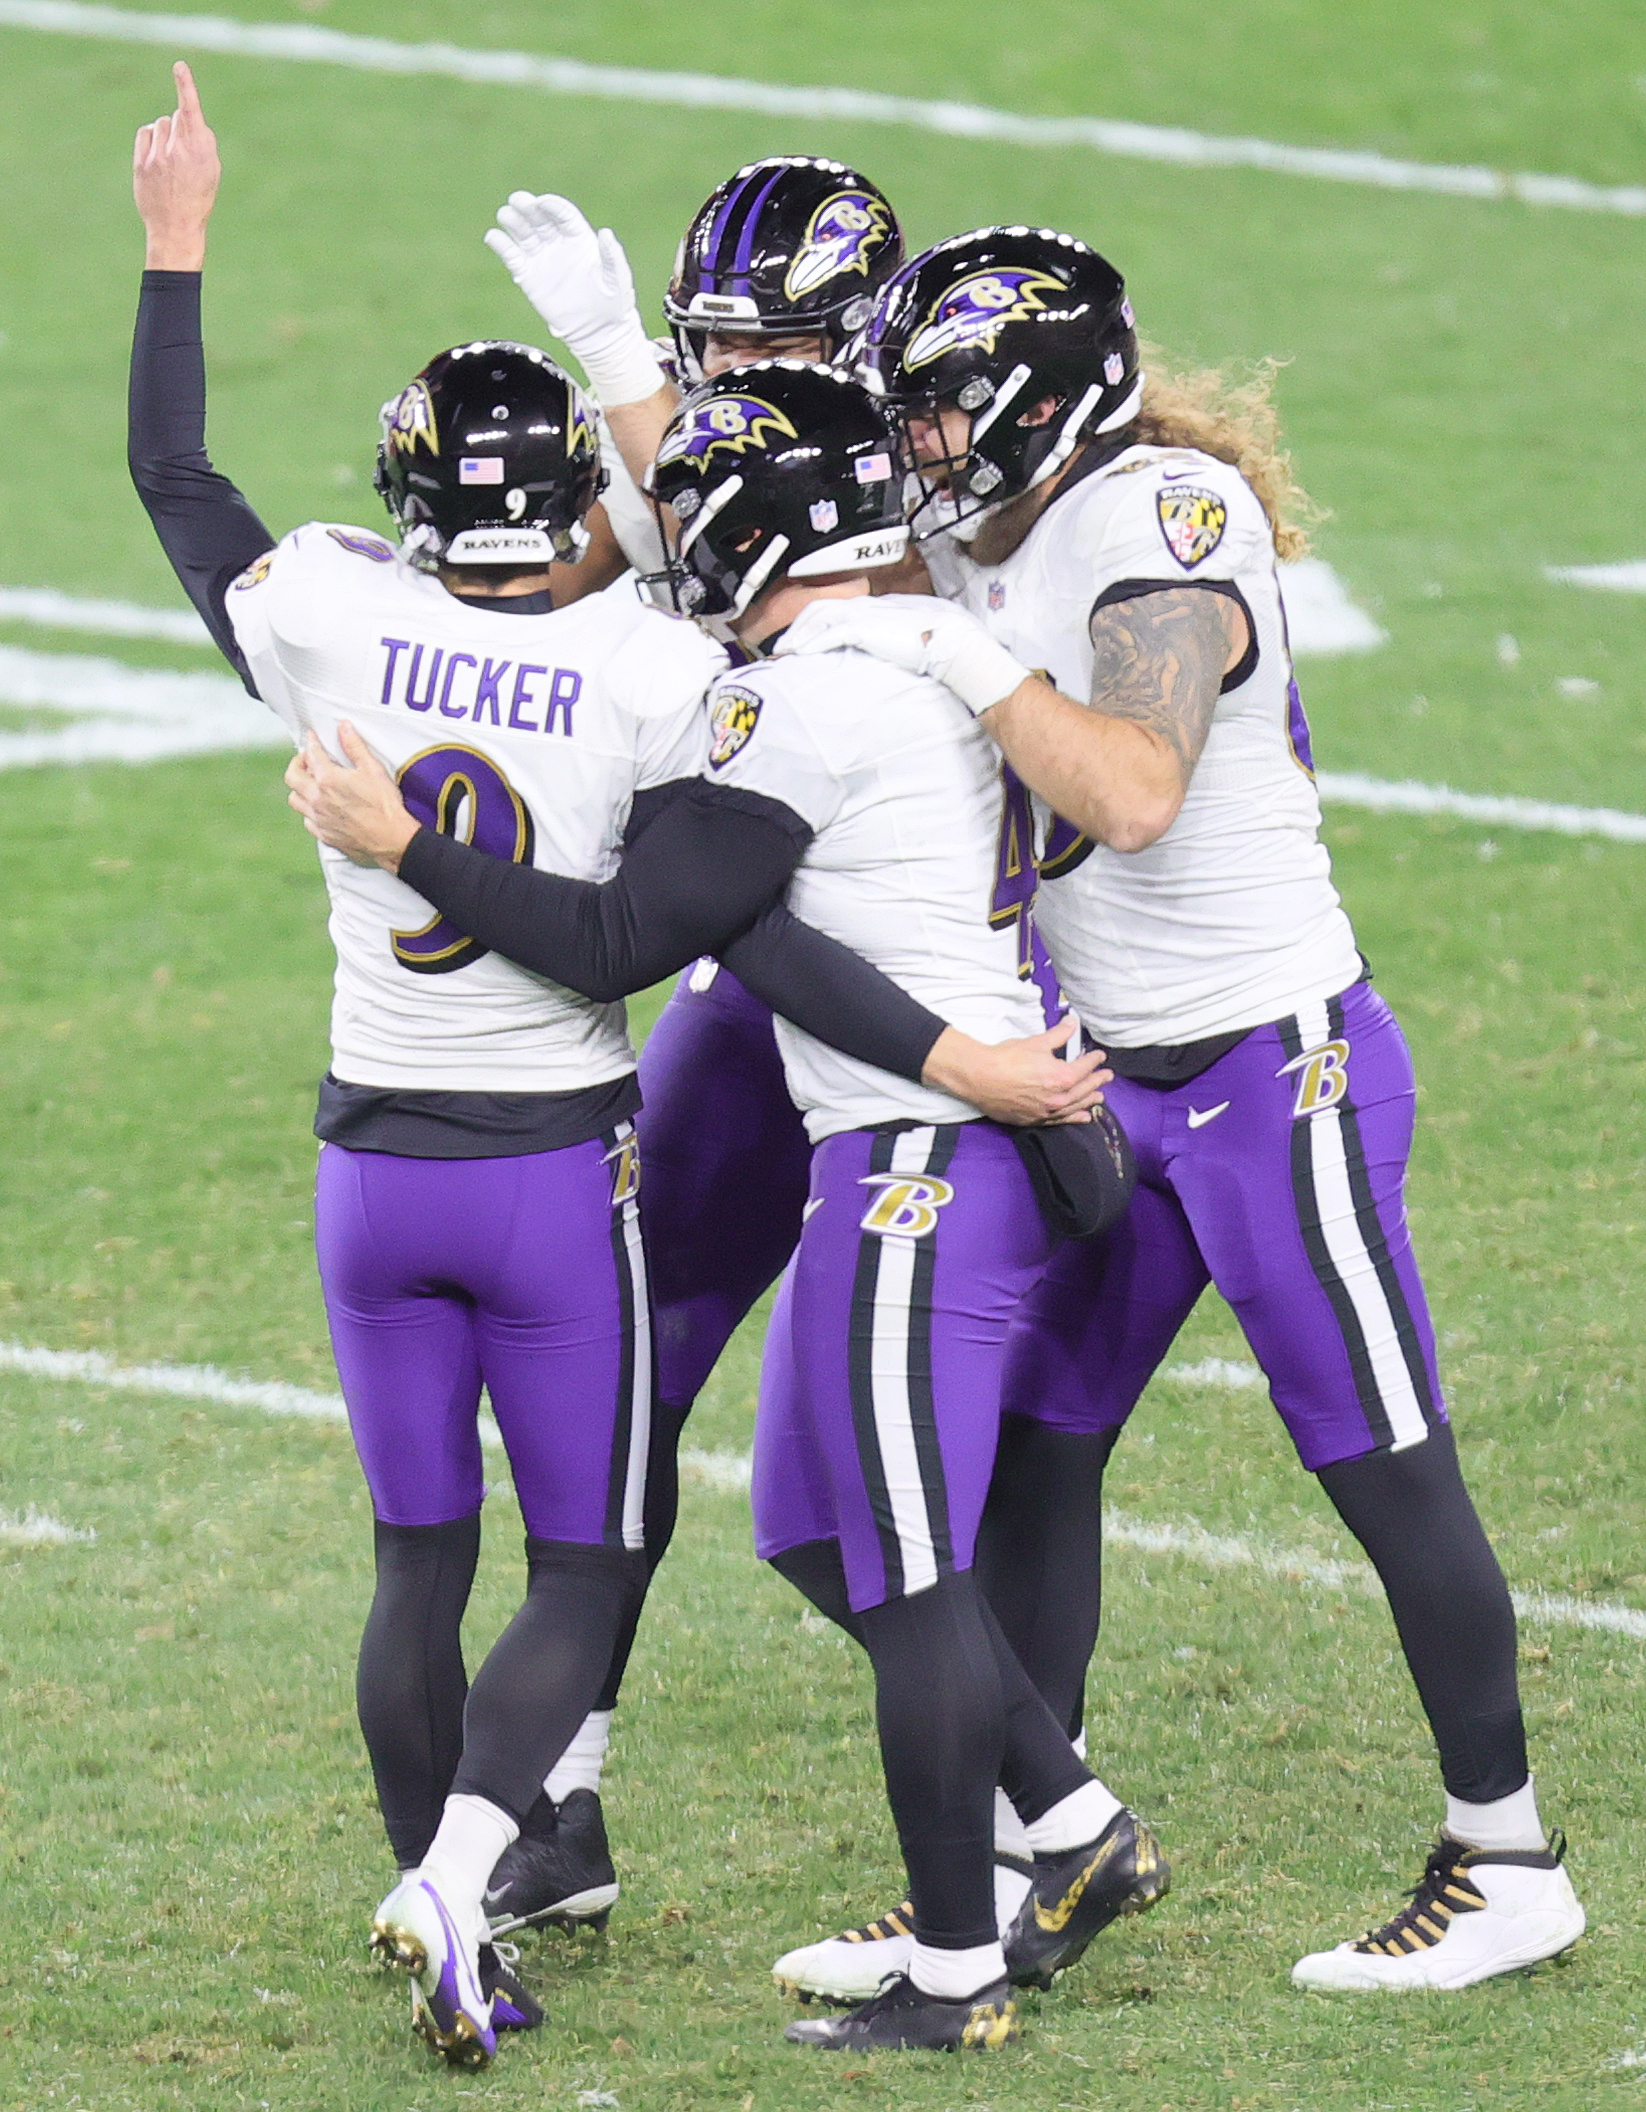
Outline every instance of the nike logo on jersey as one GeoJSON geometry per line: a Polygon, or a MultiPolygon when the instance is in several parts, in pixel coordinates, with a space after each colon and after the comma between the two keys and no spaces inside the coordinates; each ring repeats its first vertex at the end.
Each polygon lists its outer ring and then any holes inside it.
{"type": "Polygon", "coordinates": [[[1228,1099],[1204,1111],[1190,1107],[1187,1114],[1187,1124],[1191,1130],[1199,1128],[1226,1110],[1231,1103],[1228,1099]]]}
{"type": "Polygon", "coordinates": [[[807,1222],[823,1205],[826,1199],[820,1196],[808,1199],[803,1208],[802,1219],[803,1223],[807,1222]]]}

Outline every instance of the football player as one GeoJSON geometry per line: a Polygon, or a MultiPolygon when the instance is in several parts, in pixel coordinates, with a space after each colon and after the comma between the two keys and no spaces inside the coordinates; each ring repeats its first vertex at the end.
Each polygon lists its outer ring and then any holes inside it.
{"type": "Polygon", "coordinates": [[[1585,1917],[1535,1803],[1517,1688],[1515,1619],[1502,1574],[1464,1485],[1436,1371],[1434,1338],[1403,1205],[1416,1096],[1400,1026],[1374,989],[1330,877],[1305,716],[1292,669],[1275,561],[1303,548],[1266,403],[1143,378],[1126,290],[1109,263],[1069,235],[992,227],[936,246],[891,281],[864,336],[860,370],[901,412],[922,472],[927,563],[950,607],[891,600],[808,612],[777,650],[849,644],[954,685],[1040,800],[1039,918],[1070,998],[1119,1075],[1109,1097],[1139,1152],[1140,1182],[1126,1221],[1102,1241],[1061,1247],[1015,1322],[1007,1363],[1005,1435],[979,1565],[1006,1632],[1056,1714],[1072,1723],[1097,1625],[1101,1473],[1120,1428],[1209,1281],[1235,1311],[1299,1453],[1376,1567],[1437,1745],[1446,1796],[1442,1827],[1411,1899],[1378,1929],[1298,1962],[1295,1983],[1313,1989],[1458,1988],[1556,1954],[1579,1936],[1585,1917]]]}
{"type": "MultiPolygon", "coordinates": [[[[1055,1138],[1124,1199],[1107,1123],[1036,1134],[1026,1146],[932,1085],[839,1055],[783,1022],[778,1029],[788,1082],[815,1147],[804,1227],[768,1351],[757,1424],[755,1506],[759,1550],[861,1643],[873,1664],[886,1785],[910,1877],[913,1938],[904,1969],[844,2017],[790,2025],[792,2041],[828,2048],[996,2047],[1017,2034],[1010,1980],[1055,1973],[1119,1907],[1149,1905],[1166,1883],[1152,1837],[1087,1770],[1006,1645],[973,1578],[972,1552],[994,1455],[1006,1329],[1054,1244],[1030,1173],[1055,1138]],[[993,1902],[993,1802],[997,1781],[1008,1789],[1038,1859],[1032,1900],[1003,1948],[993,1902]]],[[[323,841],[396,871],[469,936],[595,996],[642,985],[688,943],[713,948],[785,886],[797,911],[878,966],[933,1014],[987,1040],[1033,1033],[1042,1001],[1024,967],[1019,919],[993,913],[1004,823],[998,765],[984,733],[937,683],[827,651],[740,669],[715,685],[706,786],[663,813],[627,848],[619,874],[598,888],[512,865],[418,824],[387,773],[352,742],[353,771],[335,768],[313,743],[292,773],[296,799],[323,841]]],[[[870,572],[901,558],[903,469],[888,421],[867,393],[828,368],[778,360],[731,371],[687,397],[662,440],[654,484],[679,526],[677,564],[694,608],[726,619],[746,649],[767,647],[812,602],[867,596],[870,572]]]]}
{"type": "MultiPolygon", "coordinates": [[[[638,1214],[637,1085],[622,1013],[520,971],[378,870],[326,854],[337,968],[332,1067],[320,1089],[317,1245],[333,1345],[375,1514],[378,1585],[360,1652],[359,1709],[388,1833],[403,1874],[374,1917],[373,1944],[412,1974],[418,2029],[455,2064],[488,2061],[498,2028],[541,2020],[488,1941],[481,1899],[495,1865],[596,1696],[644,1572],[642,1504],[651,1395],[651,1328],[638,1214]],[[476,1411],[484,1382],[502,1430],[527,1531],[527,1599],[466,1692],[459,1628],[478,1556],[482,1474],[476,1411]]],[[[622,588],[556,609],[549,568],[578,558],[600,473],[591,413],[577,388],[538,350],[488,341],[445,352],[385,406],[377,480],[402,539],[313,522],[276,543],[243,497],[207,460],[199,292],[219,160],[187,67],[177,66],[178,110],[138,133],[133,183],[149,242],[132,362],[130,456],[134,480],[177,573],[231,664],[297,736],[330,737],[345,713],[366,724],[406,798],[434,831],[457,831],[524,867],[538,861],[595,879],[698,766],[704,689],[724,657],[703,635],[622,588]]],[[[861,988],[902,1019],[904,995],[824,940],[844,974],[821,1030],[838,1035],[861,988]]]]}
{"type": "MultiPolygon", "coordinates": [[[[570,348],[588,376],[614,440],[603,505],[632,564],[651,575],[665,563],[654,512],[639,488],[685,385],[761,355],[828,361],[866,320],[874,294],[903,259],[903,241],[889,200],[861,173],[833,160],[781,155],[748,164],[713,190],[688,225],[662,305],[674,337],[672,354],[649,338],[638,311],[630,266],[612,230],[595,231],[570,199],[515,192],[486,237],[550,332],[570,348]]],[[[785,1266],[799,1233],[811,1147],[786,1087],[769,1008],[712,957],[688,970],[647,1039],[640,1061],[646,1177],[641,1200],[655,1308],[657,1395],[645,1510],[647,1563],[653,1573],[669,1547],[678,1506],[677,1449],[686,1416],[732,1333],[785,1266]]],[[[597,1703],[493,1877],[492,1917],[498,1933],[537,1923],[599,1919],[616,1895],[597,1796],[612,1720],[640,1609],[634,1606],[597,1703]]],[[[596,548],[579,571],[606,562],[596,548]]]]}

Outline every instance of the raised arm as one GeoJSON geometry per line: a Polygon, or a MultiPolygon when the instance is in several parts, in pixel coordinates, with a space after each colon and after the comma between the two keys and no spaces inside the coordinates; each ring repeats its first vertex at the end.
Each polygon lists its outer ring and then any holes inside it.
{"type": "Polygon", "coordinates": [[[177,576],[223,653],[251,690],[250,678],[227,617],[225,598],[229,583],[275,541],[239,490],[213,468],[205,447],[206,382],[200,324],[200,290],[208,224],[221,176],[215,138],[204,118],[189,68],[180,61],[174,68],[178,99],[176,112],[138,130],[134,149],[133,190],[146,233],[145,267],[134,338],[128,400],[128,462],[133,481],[177,576]]]}

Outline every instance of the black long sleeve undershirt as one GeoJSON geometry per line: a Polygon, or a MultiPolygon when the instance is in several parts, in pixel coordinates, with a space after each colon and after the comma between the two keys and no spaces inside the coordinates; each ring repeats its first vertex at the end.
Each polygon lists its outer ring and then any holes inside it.
{"type": "Polygon", "coordinates": [[[276,542],[240,490],[213,468],[205,446],[206,383],[200,321],[200,272],[144,271],[135,330],[128,396],[128,463],[132,480],[175,572],[218,646],[252,694],[257,694],[226,613],[226,595],[230,582],[276,542]]]}
{"type": "Polygon", "coordinates": [[[646,988],[703,954],[716,954],[753,993],[803,1030],[877,1067],[917,1081],[944,1022],[854,953],[791,916],[780,899],[812,836],[809,827],[784,804],[746,791],[693,779],[651,793],[628,833],[622,865],[613,879],[599,885],[508,863],[424,827],[414,837],[401,862],[400,877],[469,935],[526,968],[604,1003],[646,988]]]}
{"type": "MultiPolygon", "coordinates": [[[[611,892],[503,862],[424,829],[407,855],[428,883],[401,875],[482,944],[585,995],[607,999],[646,987],[703,953],[716,952],[753,993],[804,1030],[864,1062],[915,1080],[945,1023],[855,954],[790,916],[780,897],[810,838],[804,824],[781,804],[692,780],[637,796],[626,840],[625,864],[611,892]],[[684,807],[666,835],[636,865],[635,850],[655,821],[684,807]]],[[[206,402],[200,272],[144,271],[136,323],[128,399],[128,460],[133,482],[176,574],[218,646],[253,695],[257,693],[226,612],[228,586],[276,540],[235,485],[213,467],[205,446],[206,402]]],[[[503,613],[529,613],[519,600],[488,605],[503,613]]]]}

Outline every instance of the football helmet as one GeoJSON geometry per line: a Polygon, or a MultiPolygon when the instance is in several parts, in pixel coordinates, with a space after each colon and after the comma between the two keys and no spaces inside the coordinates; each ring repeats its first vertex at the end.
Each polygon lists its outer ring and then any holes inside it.
{"type": "Polygon", "coordinates": [[[705,339],[712,333],[770,336],[817,336],[828,360],[868,318],[875,294],[904,258],[901,232],[890,204],[876,186],[844,163],[807,157],[777,156],[747,165],[718,187],[695,216],[682,241],[663,306],[689,379],[700,380],[705,339]]]}
{"type": "Polygon", "coordinates": [[[403,551],[411,565],[430,572],[444,566],[538,567],[580,559],[590,540],[582,521],[605,483],[593,410],[582,392],[548,356],[535,348],[507,341],[478,341],[443,352],[383,407],[374,483],[401,532],[403,551]]]}
{"type": "Polygon", "coordinates": [[[887,410],[860,385],[825,365],[775,359],[737,368],[699,385],[679,405],[663,437],[647,481],[663,534],[667,564],[654,583],[666,586],[676,610],[698,616],[741,616],[761,591],[776,579],[859,572],[899,561],[909,542],[903,511],[904,477],[899,437],[887,410]]]}
{"type": "Polygon", "coordinates": [[[847,360],[866,386],[921,424],[911,439],[911,461],[924,492],[915,516],[917,538],[947,529],[969,538],[987,514],[1053,475],[1081,443],[1120,432],[1136,418],[1143,387],[1133,314],[1120,273],[1077,238],[1044,229],[993,227],[944,241],[909,262],[887,282],[847,360]],[[970,414],[969,439],[960,453],[944,440],[937,414],[945,406],[970,414]],[[1025,415],[1050,398],[1052,408],[1042,423],[1024,423],[1025,415]]]}

